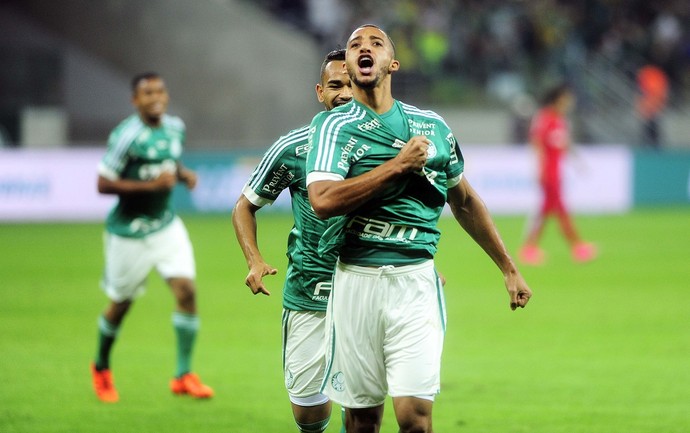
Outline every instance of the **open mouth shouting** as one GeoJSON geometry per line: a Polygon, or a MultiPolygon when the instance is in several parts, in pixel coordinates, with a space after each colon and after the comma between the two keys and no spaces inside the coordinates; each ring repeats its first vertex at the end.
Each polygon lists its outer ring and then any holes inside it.
{"type": "Polygon", "coordinates": [[[364,54],[359,57],[358,62],[359,72],[364,75],[369,75],[373,72],[374,61],[372,57],[368,54],[364,54]]]}

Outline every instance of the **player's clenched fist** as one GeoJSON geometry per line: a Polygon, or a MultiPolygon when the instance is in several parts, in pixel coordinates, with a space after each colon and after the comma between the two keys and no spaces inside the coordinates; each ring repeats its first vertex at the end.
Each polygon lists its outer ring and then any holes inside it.
{"type": "Polygon", "coordinates": [[[415,172],[421,170],[425,164],[428,156],[427,152],[430,142],[425,136],[414,136],[402,147],[399,153],[396,157],[399,160],[403,167],[404,171],[409,172],[415,172]]]}

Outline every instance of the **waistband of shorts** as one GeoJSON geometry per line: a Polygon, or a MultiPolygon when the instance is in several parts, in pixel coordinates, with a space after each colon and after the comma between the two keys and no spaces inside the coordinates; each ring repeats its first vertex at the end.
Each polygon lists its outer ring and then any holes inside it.
{"type": "Polygon", "coordinates": [[[343,263],[339,259],[336,265],[337,268],[352,273],[364,275],[380,276],[383,275],[404,275],[418,272],[434,268],[434,259],[430,259],[423,262],[416,264],[399,266],[387,265],[375,267],[370,267],[343,263]]]}

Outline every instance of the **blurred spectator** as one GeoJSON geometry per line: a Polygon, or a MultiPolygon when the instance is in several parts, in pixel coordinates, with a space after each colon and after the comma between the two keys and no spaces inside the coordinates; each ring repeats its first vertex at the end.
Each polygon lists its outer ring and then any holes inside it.
{"type": "MultiPolygon", "coordinates": [[[[287,21],[294,22],[304,17],[309,23],[304,28],[320,42],[332,46],[343,45],[346,37],[342,30],[364,23],[374,23],[384,28],[396,39],[398,59],[405,65],[406,77],[401,76],[395,91],[402,97],[411,97],[416,100],[433,98],[444,92],[434,91],[436,87],[444,90],[449,80],[456,83],[456,91],[480,96],[487,102],[509,103],[521,93],[538,93],[553,83],[565,80],[570,81],[584,108],[588,109],[588,93],[597,92],[583,77],[591,59],[602,59],[621,76],[627,77],[626,86],[634,92],[636,72],[640,65],[654,63],[663,69],[674,88],[673,98],[680,98],[690,87],[687,71],[690,66],[690,3],[686,0],[661,0],[654,2],[635,0],[621,0],[613,3],[605,0],[541,0],[535,2],[495,0],[258,0],[287,21]],[[357,16],[351,15],[353,10],[359,11],[357,16]]],[[[457,100],[459,95],[444,95],[444,100],[457,100]]]]}
{"type": "Polygon", "coordinates": [[[513,99],[510,104],[511,126],[509,141],[514,144],[522,145],[527,143],[529,139],[529,131],[532,118],[537,108],[535,100],[531,95],[524,93],[518,93],[513,99]]]}
{"type": "Polygon", "coordinates": [[[637,76],[637,81],[639,89],[639,95],[637,99],[636,106],[637,111],[642,123],[642,144],[656,149],[660,148],[661,144],[660,117],[666,105],[668,97],[668,80],[664,71],[660,68],[652,64],[648,64],[639,69],[637,76]]]}

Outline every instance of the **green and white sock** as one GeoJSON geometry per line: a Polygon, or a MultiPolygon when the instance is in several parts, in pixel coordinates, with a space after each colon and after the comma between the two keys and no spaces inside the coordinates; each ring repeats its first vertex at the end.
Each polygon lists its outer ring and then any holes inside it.
{"type": "Polygon", "coordinates": [[[97,370],[109,369],[110,355],[111,351],[119,330],[119,327],[111,323],[101,315],[98,320],[98,328],[99,332],[98,345],[98,350],[96,356],[95,365],[97,370]]]}
{"type": "Polygon", "coordinates": [[[191,372],[191,362],[192,352],[196,336],[200,325],[200,321],[198,315],[175,311],[172,317],[173,325],[177,338],[177,366],[176,377],[180,377],[185,374],[191,372]]]}
{"type": "Polygon", "coordinates": [[[327,429],[329,422],[329,418],[324,420],[308,424],[301,423],[297,422],[298,429],[302,433],[322,433],[327,429]]]}

